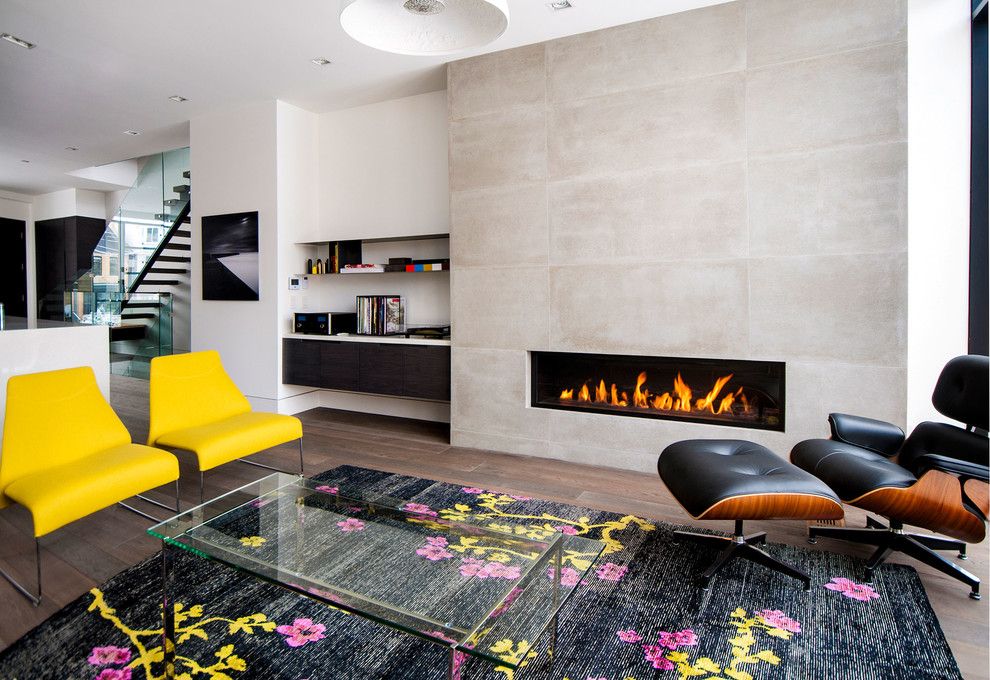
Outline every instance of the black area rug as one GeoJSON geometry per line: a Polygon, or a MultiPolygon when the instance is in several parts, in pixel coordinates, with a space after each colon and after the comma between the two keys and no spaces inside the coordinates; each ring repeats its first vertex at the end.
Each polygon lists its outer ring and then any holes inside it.
{"type": "MultiPolygon", "coordinates": [[[[358,488],[456,513],[481,524],[521,527],[534,536],[557,530],[607,541],[610,545],[581,583],[562,614],[556,659],[550,664],[543,639],[527,655],[527,665],[514,673],[473,659],[461,668],[464,678],[557,680],[754,679],[840,678],[854,680],[962,678],[914,568],[884,564],[870,589],[846,580],[863,573],[861,560],[777,544],[767,547],[772,554],[809,572],[814,588],[807,594],[794,579],[739,560],[721,573],[707,592],[697,588],[692,577],[715,556],[701,546],[673,542],[672,526],[643,519],[343,465],[316,477],[345,491],[358,488]]],[[[442,649],[191,556],[182,556],[177,566],[182,574],[178,626],[188,632],[178,649],[184,679],[445,679],[447,659],[442,649]]],[[[0,655],[0,678],[22,680],[66,679],[143,680],[161,677],[160,559],[154,558],[127,570],[60,611],[0,655]]],[[[521,641],[500,641],[499,652],[512,656],[521,641]]]]}

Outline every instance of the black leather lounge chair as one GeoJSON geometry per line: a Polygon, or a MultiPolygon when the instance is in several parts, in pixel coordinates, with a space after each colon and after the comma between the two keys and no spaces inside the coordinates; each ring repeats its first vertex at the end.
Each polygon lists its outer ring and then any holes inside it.
{"type": "Polygon", "coordinates": [[[962,427],[945,423],[922,422],[905,438],[903,430],[889,423],[845,414],[829,414],[832,438],[802,441],[791,451],[791,461],[824,481],[844,502],[889,519],[889,526],[870,518],[866,528],[811,527],[808,538],[813,543],[817,537],[830,537],[878,546],[866,567],[866,581],[871,580],[874,571],[894,551],[902,552],[971,586],[971,598],[980,600],[980,579],[934,551],[955,549],[964,560],[967,543],[978,543],[985,538],[988,509],[988,406],[988,357],[971,355],[954,358],[942,370],[931,400],[938,412],[966,425],[962,427]],[[904,532],[904,524],[921,527],[952,538],[904,532]]]}

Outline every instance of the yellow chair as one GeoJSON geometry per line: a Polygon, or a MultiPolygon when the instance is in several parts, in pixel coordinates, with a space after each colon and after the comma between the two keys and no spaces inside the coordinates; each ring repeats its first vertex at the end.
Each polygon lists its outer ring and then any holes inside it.
{"type": "Polygon", "coordinates": [[[178,512],[178,460],[168,452],[132,443],[129,433],[99,390],[93,371],[90,366],[12,376],[8,382],[0,465],[0,508],[16,503],[26,507],[32,515],[37,559],[37,595],[32,594],[1,568],[0,573],[37,606],[41,599],[40,538],[58,528],[116,503],[153,521],[161,520],[123,503],[125,499],[136,496],[161,507],[178,512]],[[176,482],[176,505],[175,509],[140,494],[171,482],[176,482]]]}
{"type": "Polygon", "coordinates": [[[190,451],[196,454],[200,475],[200,500],[203,501],[204,471],[234,460],[272,470],[279,469],[241,458],[293,440],[299,440],[300,475],[303,471],[302,423],[299,419],[287,415],[253,412],[249,403],[225,371],[216,350],[152,358],[150,373],[150,419],[148,445],[190,451]]]}

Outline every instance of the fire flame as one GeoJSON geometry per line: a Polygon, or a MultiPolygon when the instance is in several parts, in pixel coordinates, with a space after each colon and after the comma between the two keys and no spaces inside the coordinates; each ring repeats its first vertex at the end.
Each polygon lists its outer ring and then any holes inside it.
{"type": "MultiPolygon", "coordinates": [[[[730,391],[719,400],[719,396],[734,374],[719,377],[712,388],[704,397],[693,400],[693,392],[679,372],[675,378],[672,391],[659,394],[652,394],[644,386],[647,380],[647,372],[639,372],[631,401],[634,408],[669,411],[709,413],[715,415],[732,412],[734,405],[739,402],[742,412],[748,414],[750,410],[750,405],[740,386],[735,392],[730,391]]],[[[629,407],[630,401],[626,392],[620,392],[614,382],[609,389],[604,380],[600,380],[593,393],[586,382],[582,385],[577,394],[577,401],[621,407],[629,407]]],[[[562,390],[559,398],[565,401],[574,400],[574,388],[562,390]]]]}

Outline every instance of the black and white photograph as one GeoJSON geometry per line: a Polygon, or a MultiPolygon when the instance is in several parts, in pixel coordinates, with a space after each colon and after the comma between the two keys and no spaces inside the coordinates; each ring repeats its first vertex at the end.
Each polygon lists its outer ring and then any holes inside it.
{"type": "Polygon", "coordinates": [[[257,211],[251,212],[206,216],[202,217],[203,283],[203,300],[234,300],[255,301],[259,300],[258,215],[257,211]]]}

